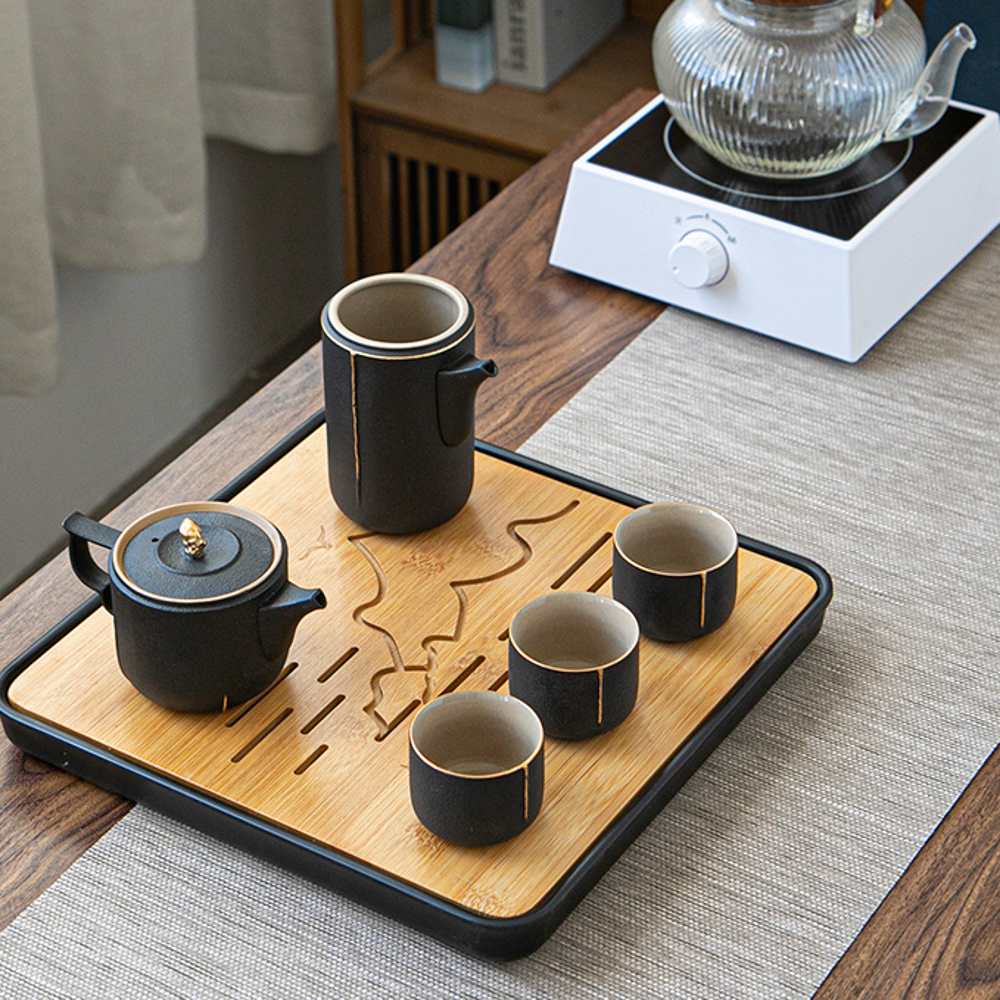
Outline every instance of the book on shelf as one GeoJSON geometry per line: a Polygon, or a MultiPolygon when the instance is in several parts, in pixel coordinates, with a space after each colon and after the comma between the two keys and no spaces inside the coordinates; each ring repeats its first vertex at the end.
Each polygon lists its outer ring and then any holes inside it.
{"type": "Polygon", "coordinates": [[[480,92],[492,84],[496,77],[494,33],[490,0],[436,0],[436,18],[434,31],[436,76],[441,85],[473,92],[480,92]]]}
{"type": "Polygon", "coordinates": [[[493,18],[496,41],[497,78],[500,82],[537,90],[547,90],[622,23],[625,17],[625,0],[493,0],[493,18]]]}

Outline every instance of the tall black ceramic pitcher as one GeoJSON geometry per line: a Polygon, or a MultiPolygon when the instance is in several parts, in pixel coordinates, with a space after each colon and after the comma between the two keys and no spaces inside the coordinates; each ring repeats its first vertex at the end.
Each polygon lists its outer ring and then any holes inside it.
{"type": "Polygon", "coordinates": [[[440,525],[458,513],[467,501],[473,485],[475,395],[482,381],[497,374],[495,363],[475,357],[475,317],[469,299],[450,284],[428,276],[390,273],[364,278],[345,287],[327,305],[322,314],[324,379],[330,486],[337,505],[352,521],[371,530],[394,534],[415,533],[440,525]]]}

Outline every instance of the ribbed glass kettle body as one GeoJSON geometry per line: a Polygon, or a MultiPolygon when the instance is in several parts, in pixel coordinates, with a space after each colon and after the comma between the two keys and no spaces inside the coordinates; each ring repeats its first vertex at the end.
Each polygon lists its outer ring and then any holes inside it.
{"type": "Polygon", "coordinates": [[[920,20],[902,0],[897,0],[867,38],[855,32],[857,0],[835,0],[808,7],[772,6],[752,0],[674,0],[658,22],[653,39],[653,59],[658,85],[676,121],[686,134],[712,156],[742,173],[773,178],[808,178],[841,170],[880,143],[889,118],[921,74],[927,49],[920,20]]]}

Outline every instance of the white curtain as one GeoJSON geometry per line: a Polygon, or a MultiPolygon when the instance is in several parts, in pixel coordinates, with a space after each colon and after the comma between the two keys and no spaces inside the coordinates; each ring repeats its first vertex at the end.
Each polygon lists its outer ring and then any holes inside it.
{"type": "Polygon", "coordinates": [[[57,379],[58,357],[54,260],[84,267],[136,270],[197,260],[205,242],[205,136],[229,139],[271,152],[315,153],[335,136],[334,47],[331,0],[0,0],[0,394],[36,394],[50,389],[57,379]]]}

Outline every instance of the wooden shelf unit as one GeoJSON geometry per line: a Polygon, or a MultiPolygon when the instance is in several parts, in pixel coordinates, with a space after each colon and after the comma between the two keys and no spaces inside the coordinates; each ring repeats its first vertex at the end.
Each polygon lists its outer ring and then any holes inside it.
{"type": "Polygon", "coordinates": [[[631,90],[655,87],[651,51],[652,28],[666,0],[631,0],[628,21],[545,93],[496,83],[478,95],[438,86],[435,76],[431,3],[394,1],[394,39],[389,51],[369,63],[364,58],[364,13],[362,0],[338,0],[336,6],[342,185],[347,280],[370,273],[405,269],[505,186],[631,90]]]}

